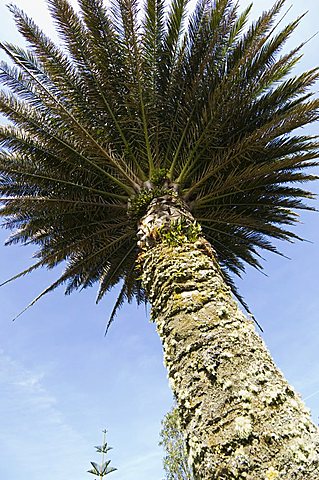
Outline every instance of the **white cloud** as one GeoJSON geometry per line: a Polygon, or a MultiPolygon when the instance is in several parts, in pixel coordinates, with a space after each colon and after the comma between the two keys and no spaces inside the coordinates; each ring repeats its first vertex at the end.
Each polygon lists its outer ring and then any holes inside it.
{"type": "MultiPolygon", "coordinates": [[[[158,465],[159,461],[162,457],[162,453],[160,450],[157,452],[151,452],[144,455],[141,455],[126,463],[124,461],[120,468],[120,476],[121,480],[132,480],[140,478],[149,478],[153,480],[154,473],[158,465]]],[[[159,480],[157,477],[155,480],[159,480]]]]}
{"type": "Polygon", "coordinates": [[[41,385],[40,383],[44,376],[43,372],[42,374],[33,374],[35,375],[30,374],[30,376],[22,380],[22,379],[18,381],[15,383],[17,386],[24,387],[27,389],[37,389],[37,390],[41,389],[41,385]]]}
{"type": "Polygon", "coordinates": [[[68,423],[59,410],[56,398],[46,390],[41,382],[45,379],[45,372],[33,372],[0,351],[0,412],[1,418],[0,441],[0,448],[2,460],[0,466],[0,477],[9,480],[19,478],[32,478],[32,480],[70,480],[70,478],[87,479],[86,468],[88,464],[88,450],[84,440],[68,423]],[[6,465],[5,458],[15,458],[15,464],[6,465]]]}

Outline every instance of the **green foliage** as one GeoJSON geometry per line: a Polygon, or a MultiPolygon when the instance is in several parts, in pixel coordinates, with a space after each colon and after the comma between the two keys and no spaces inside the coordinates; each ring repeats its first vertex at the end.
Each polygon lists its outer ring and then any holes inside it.
{"type": "Polygon", "coordinates": [[[165,454],[163,461],[164,468],[166,475],[166,480],[193,480],[193,476],[187,461],[187,455],[184,437],[180,425],[178,409],[176,407],[167,413],[162,423],[162,429],[160,435],[161,439],[159,444],[163,447],[165,454]]]}
{"type": "Polygon", "coordinates": [[[163,186],[167,178],[168,171],[164,168],[159,168],[153,172],[151,177],[150,179],[152,184],[157,187],[163,186]]]}
{"type": "Polygon", "coordinates": [[[169,228],[163,227],[157,232],[162,241],[168,245],[173,246],[182,245],[187,242],[192,243],[196,242],[201,234],[202,230],[199,224],[195,223],[190,224],[189,222],[182,218],[177,220],[176,222],[172,222],[169,228]]]}
{"type": "Polygon", "coordinates": [[[96,451],[102,455],[102,459],[101,464],[99,464],[95,462],[91,462],[91,464],[92,468],[87,472],[97,477],[101,480],[107,475],[117,470],[116,468],[112,467],[109,466],[111,462],[111,460],[107,460],[106,457],[107,453],[113,448],[109,447],[106,441],[106,430],[104,430],[103,433],[103,442],[101,446],[97,446],[95,447],[96,451]]]}
{"type": "Polygon", "coordinates": [[[115,0],[109,3],[98,0],[78,0],[79,12],[66,0],[48,0],[48,5],[62,43],[57,46],[19,7],[9,6],[18,28],[29,46],[25,49],[4,42],[0,44],[12,63],[0,64],[0,110],[10,123],[0,127],[0,186],[3,226],[15,230],[7,242],[37,245],[34,264],[20,276],[42,266],[52,268],[64,261],[64,273],[35,299],[65,283],[67,293],[99,283],[98,300],[120,281],[122,288],[111,317],[125,300],[147,301],[134,265],[138,255],[136,240],[137,222],[153,198],[168,191],[176,191],[201,226],[204,235],[216,251],[226,278],[232,273],[241,274],[246,263],[261,269],[259,249],[278,252],[271,239],[292,240],[298,237],[285,227],[297,222],[296,209],[310,209],[304,201],[313,196],[300,185],[314,178],[307,169],[317,164],[318,139],[294,131],[318,119],[319,100],[311,98],[310,88],[319,77],[318,68],[293,77],[292,70],[299,59],[302,45],[285,54],[280,53],[302,19],[298,19],[279,30],[276,21],[285,1],[279,0],[252,25],[247,27],[249,8],[240,14],[238,4],[231,0],[200,0],[187,22],[188,0],[172,0],[167,12],[163,0],[147,0],[141,10],[138,0],[115,0]]]}
{"type": "Polygon", "coordinates": [[[154,198],[160,197],[166,194],[171,194],[171,190],[169,188],[162,186],[156,186],[154,183],[154,187],[150,188],[144,188],[141,190],[133,197],[129,200],[128,211],[129,216],[134,219],[139,220],[146,214],[148,206],[154,198]]]}

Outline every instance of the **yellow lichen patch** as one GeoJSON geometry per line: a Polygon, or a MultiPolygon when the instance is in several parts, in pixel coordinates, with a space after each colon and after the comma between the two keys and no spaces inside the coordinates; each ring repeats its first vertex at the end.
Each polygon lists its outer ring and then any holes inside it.
{"type": "Polygon", "coordinates": [[[279,473],[277,470],[272,467],[270,467],[266,473],[266,475],[265,480],[273,480],[278,479],[280,474],[279,473]]]}
{"type": "Polygon", "coordinates": [[[183,296],[179,293],[174,292],[173,295],[173,300],[176,301],[180,300],[182,297],[183,296]]]}

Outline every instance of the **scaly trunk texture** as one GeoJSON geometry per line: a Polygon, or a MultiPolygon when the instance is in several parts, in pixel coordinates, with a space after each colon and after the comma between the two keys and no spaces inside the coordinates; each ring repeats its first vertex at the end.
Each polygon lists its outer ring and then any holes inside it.
{"type": "Polygon", "coordinates": [[[181,235],[182,241],[170,240],[170,234],[175,228],[171,222],[182,218],[185,225],[191,225],[193,220],[186,207],[175,195],[167,195],[153,201],[139,226],[139,243],[143,265],[143,280],[152,308],[152,315],[163,343],[164,357],[170,384],[176,397],[189,453],[189,460],[194,470],[195,478],[199,480],[276,480],[319,480],[319,439],[318,428],[312,423],[308,410],[275,365],[264,343],[255,331],[253,322],[242,314],[224,281],[213,251],[201,236],[191,242],[181,235]]]}

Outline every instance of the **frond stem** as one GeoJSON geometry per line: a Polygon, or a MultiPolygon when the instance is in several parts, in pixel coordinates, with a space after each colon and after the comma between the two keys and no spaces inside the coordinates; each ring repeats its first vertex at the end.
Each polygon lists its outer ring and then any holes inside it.
{"type": "MultiPolygon", "coordinates": [[[[113,193],[97,189],[83,185],[78,184],[68,181],[51,177],[46,176],[27,172],[23,172],[23,176],[41,179],[50,181],[78,188],[82,190],[86,190],[92,193],[94,193],[119,200],[127,201],[128,197],[127,196],[115,194],[113,193]]],[[[20,174],[22,173],[18,170],[11,169],[7,171],[10,176],[11,173],[16,174],[20,174]]]]}

